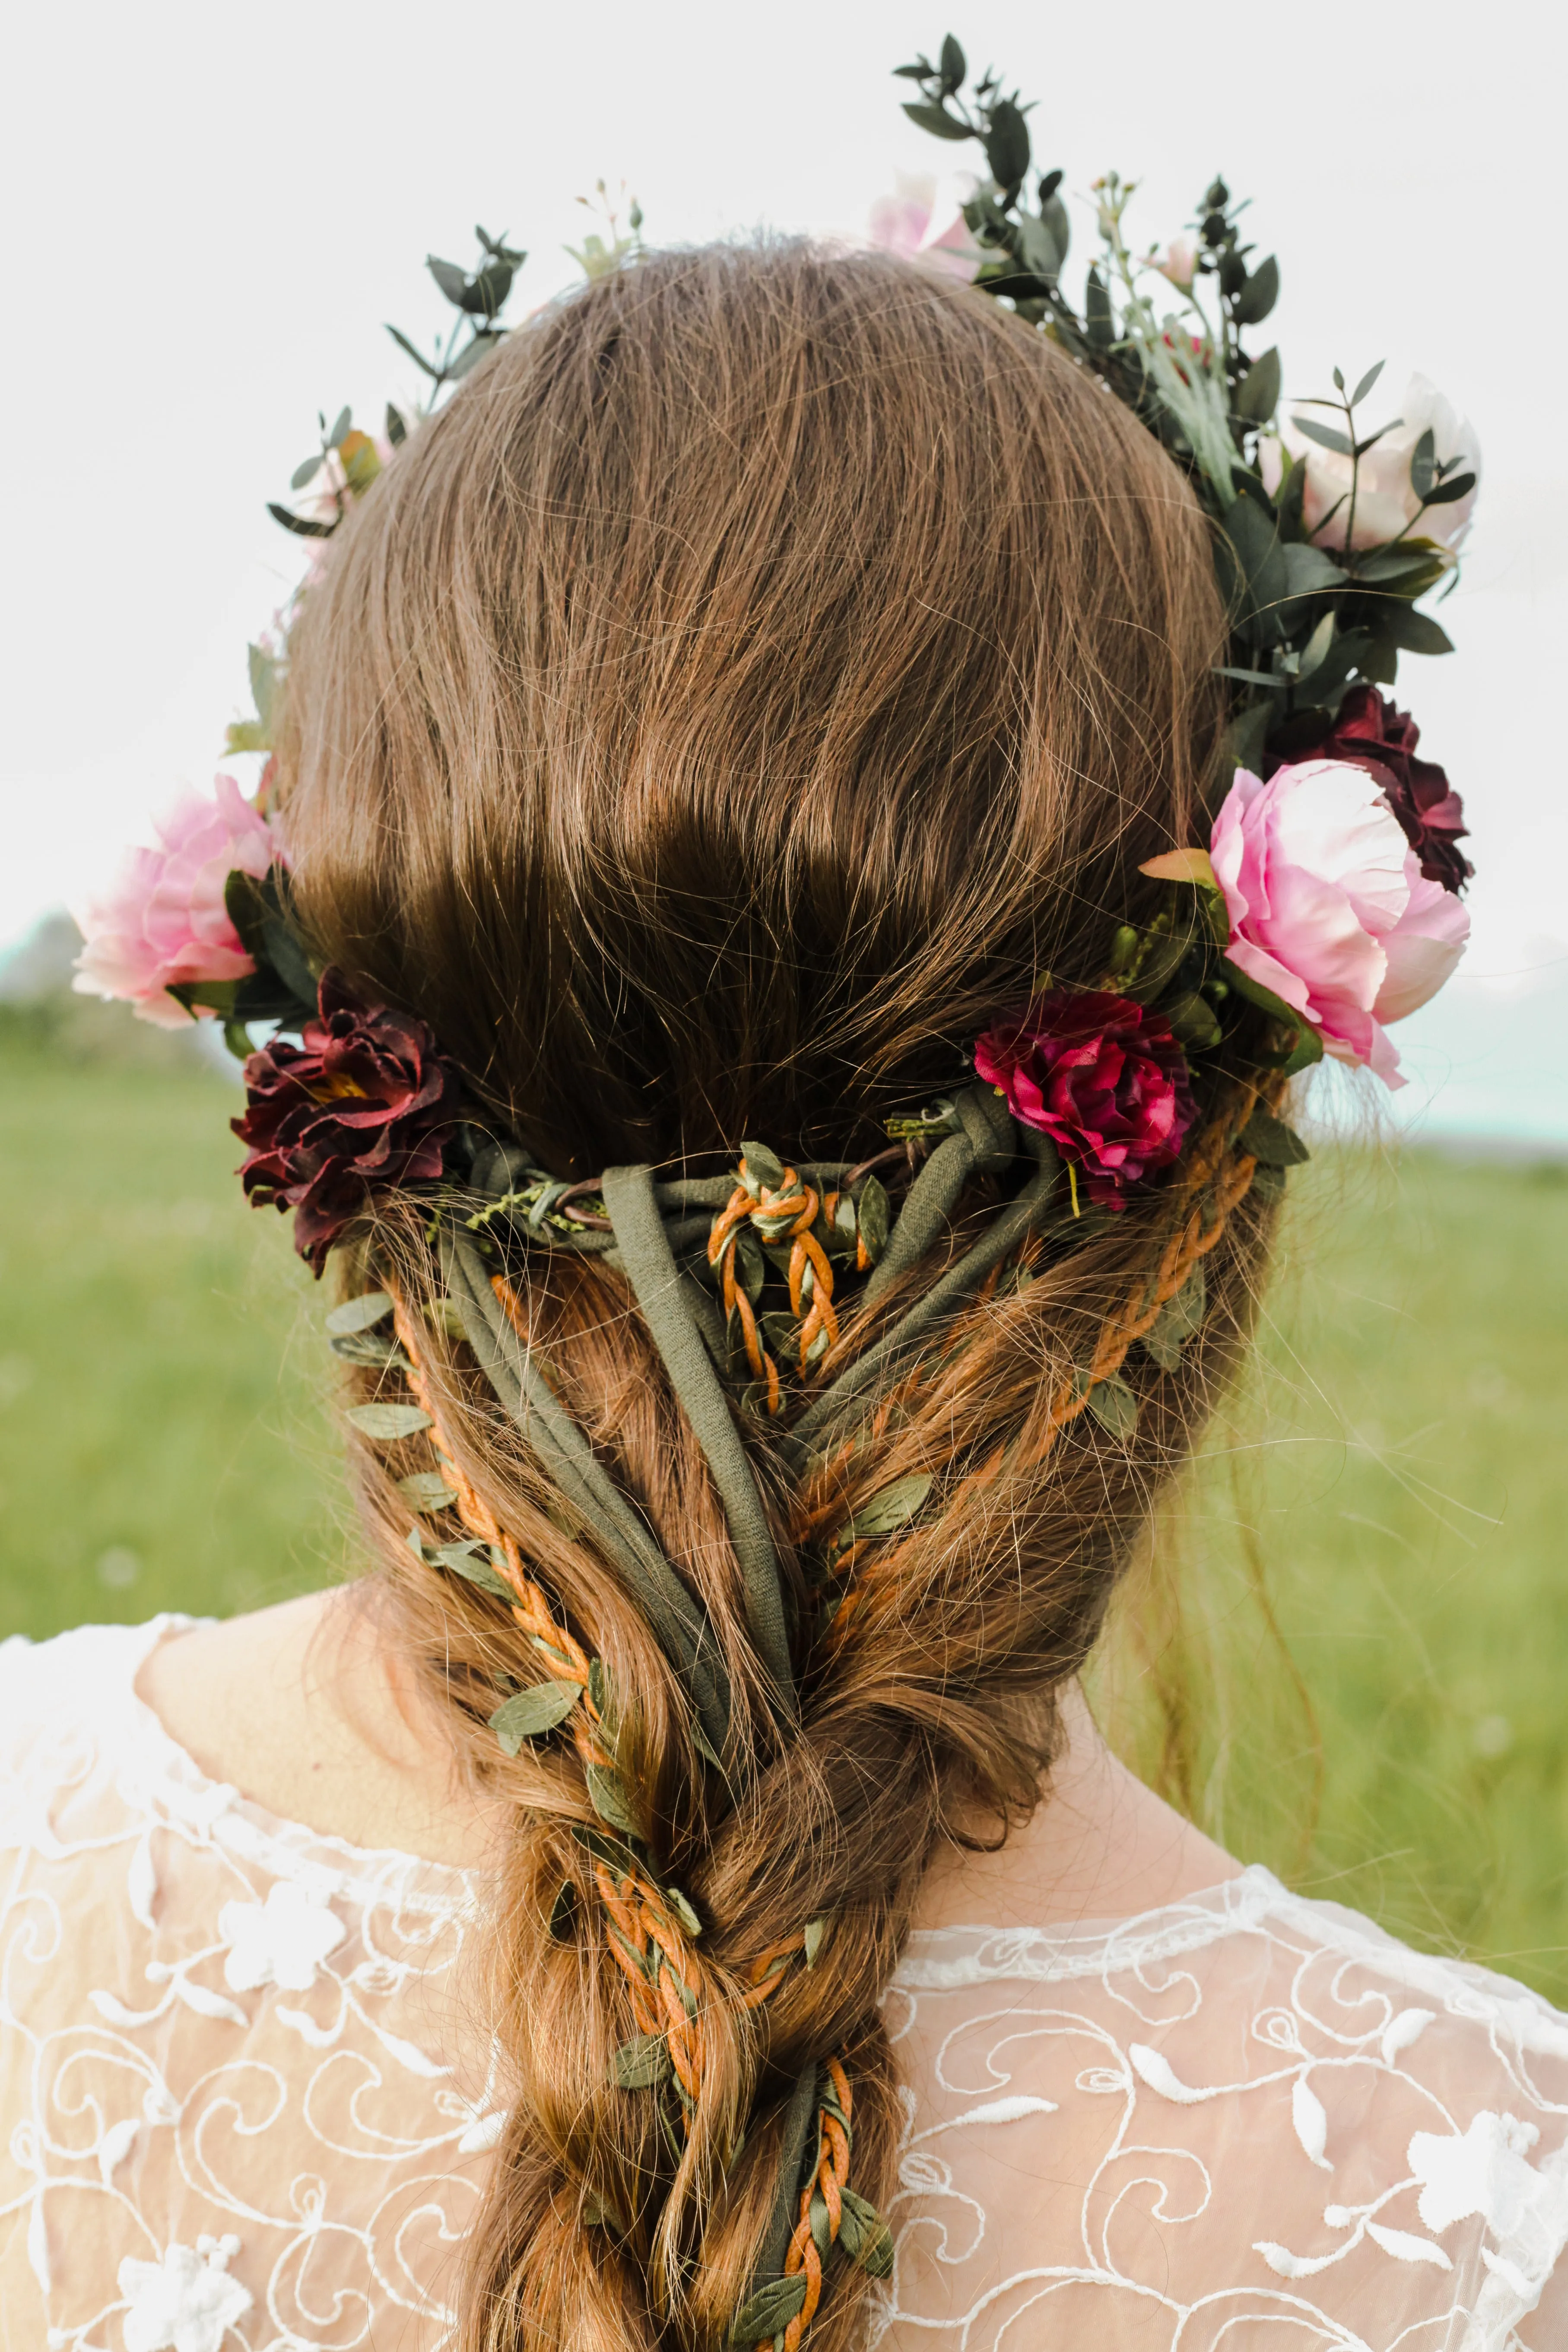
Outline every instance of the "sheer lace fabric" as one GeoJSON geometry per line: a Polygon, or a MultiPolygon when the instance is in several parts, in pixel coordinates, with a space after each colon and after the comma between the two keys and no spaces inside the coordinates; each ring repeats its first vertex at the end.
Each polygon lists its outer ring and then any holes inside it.
{"type": "MultiPolygon", "coordinates": [[[[916,1934],[886,2000],[905,2079],[894,2274],[872,2303],[867,2342],[889,2352],[1504,2352],[1568,2348],[1568,2297],[1552,2270],[1568,2232],[1568,2021],[1507,1979],[1409,1952],[1348,1911],[1296,1898],[1258,1869],[1206,1895],[1129,1922],[1004,1933],[978,1927],[916,1934]]],[[[484,1893],[479,1881],[395,1853],[367,1853],[272,1817],[199,1772],[134,1696],[133,1676],[171,1621],[0,1645],[0,2343],[56,2352],[276,2352],[434,2351],[450,2337],[457,2261],[504,2116],[461,1994],[461,1957],[484,1893]]]]}

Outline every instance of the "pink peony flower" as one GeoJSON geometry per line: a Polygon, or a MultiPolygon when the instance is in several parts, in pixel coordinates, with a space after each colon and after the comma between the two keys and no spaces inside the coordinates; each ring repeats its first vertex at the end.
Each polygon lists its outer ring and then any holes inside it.
{"type": "Polygon", "coordinates": [[[1152,266],[1178,289],[1185,291],[1191,289],[1197,271],[1199,251],[1195,239],[1184,234],[1173,239],[1163,254],[1152,256],[1152,266]]]}
{"type": "Polygon", "coordinates": [[[970,283],[985,256],[974,241],[963,216],[963,205],[973,196],[977,184],[972,174],[957,173],[937,177],[897,173],[895,194],[878,199],[871,208],[869,226],[872,242],[879,247],[970,283]]]}
{"type": "Polygon", "coordinates": [[[1405,1084],[1384,1027],[1426,1003],[1450,976],[1468,941],[1470,919],[1458,898],[1437,881],[1427,879],[1378,782],[1362,766],[1333,760],[1313,760],[1279,769],[1268,782],[1240,769],[1214,826],[1210,858],[1230,921],[1229,961],[1297,1012],[1322,1035],[1325,1052],[1342,1062],[1370,1066],[1392,1088],[1405,1084]]]}
{"type": "Polygon", "coordinates": [[[1124,1207],[1126,1189],[1175,1160],[1195,1113],[1185,1057],[1164,1018],[1135,1003],[1105,992],[1075,992],[1059,988],[1045,992],[1016,1019],[998,1024],[977,1039],[973,1056],[978,1076],[999,1089],[1016,1120],[1048,1134],[1065,1156],[1085,1173],[1089,1199],[1112,1210],[1124,1207]]]}
{"type": "Polygon", "coordinates": [[[72,910],[85,938],[73,984],[77,992],[131,1002],[140,1018],[168,1028],[184,1025],[192,1016],[167,991],[174,984],[240,979],[256,969],[228,917],[224,899],[227,875],[238,868],[260,879],[282,856],[277,832],[243,795],[234,777],[218,774],[212,801],[195,792],[184,795],[158,824],[159,846],[129,850],[105,893],[72,910]]]}
{"type": "MultiPolygon", "coordinates": [[[[1360,462],[1353,523],[1350,512],[1352,459],[1311,442],[1292,419],[1282,424],[1279,436],[1265,435],[1258,443],[1258,470],[1270,497],[1277,495],[1283,475],[1282,447],[1307,469],[1302,514],[1309,535],[1331,552],[1348,546],[1366,550],[1396,539],[1409,527],[1415,535],[1456,551],[1467,532],[1479,491],[1481,465],[1479,442],[1472,427],[1426,378],[1415,374],[1410,381],[1399,407],[1400,424],[1377,442],[1360,462]],[[1434,432],[1434,455],[1438,461],[1464,460],[1455,470],[1475,473],[1478,485],[1460,499],[1423,509],[1410,484],[1410,463],[1418,439],[1428,427],[1434,432]]],[[[1308,412],[1319,422],[1341,430],[1344,421],[1326,409],[1308,412]]]]}

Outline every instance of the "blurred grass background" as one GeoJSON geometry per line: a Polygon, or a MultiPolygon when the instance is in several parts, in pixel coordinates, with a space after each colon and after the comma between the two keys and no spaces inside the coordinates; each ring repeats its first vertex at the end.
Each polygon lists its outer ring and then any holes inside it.
{"type": "MultiPolygon", "coordinates": [[[[1210,1444],[1179,1520],[1158,1530],[1150,1561],[1128,1581],[1097,1694],[1119,1743],[1243,1859],[1265,1861],[1301,1888],[1356,1905],[1415,1943],[1489,1958],[1568,2005],[1568,1549],[1563,1539],[1568,1368],[1568,1168],[1325,1150],[1295,1181],[1281,1277],[1270,1295],[1256,1372],[1210,1444]],[[1186,1717],[1173,1752],[1168,1702],[1186,1717]]],[[[277,1217],[247,1212],[233,1177],[235,1088],[174,1041],[69,1001],[0,1011],[0,1631],[40,1636],[85,1619],[137,1621],[163,1608],[226,1614],[264,1604],[340,1574],[353,1553],[326,1416],[321,1304],[277,1217]]]]}

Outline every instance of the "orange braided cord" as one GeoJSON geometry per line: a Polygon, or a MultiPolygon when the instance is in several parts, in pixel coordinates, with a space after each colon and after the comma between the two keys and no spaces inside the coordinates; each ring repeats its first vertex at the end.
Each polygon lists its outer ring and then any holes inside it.
{"type": "MultiPolygon", "coordinates": [[[[799,2217],[784,2261],[784,2276],[795,2276],[805,2271],[807,2284],[805,2299],[799,2313],[788,2323],[784,2335],[784,2352],[795,2352],[820,2304],[824,2265],[811,2226],[810,2213],[814,2194],[820,2192],[826,2209],[830,2248],[838,2239],[841,2223],[841,2192],[848,2181],[850,2146],[848,2134],[839,2117],[825,2105],[818,2108],[822,2138],[816,2172],[801,2191],[799,2217]]],[[[835,2056],[825,2063],[844,2118],[850,2118],[852,2106],[849,2081],[841,2061],[835,2056]]]]}
{"type": "Polygon", "coordinates": [[[518,1543],[502,1529],[457,1463],[422,1368],[411,1315],[395,1295],[394,1319],[398,1340],[408,1361],[407,1383],[432,1423],[430,1436],[442,1473],[457,1497],[455,1507],[465,1528],[500,1556],[515,1595],[512,1616],[529,1633],[535,1648],[548,1660],[558,1680],[577,1682],[581,1697],[570,1721],[574,1742],[584,1760],[611,1769],[614,1759],[595,1731],[602,1718],[591,1695],[591,1656],[556,1617],[545,1594],[526,1572],[518,1543]]]}
{"type": "Polygon", "coordinates": [[[664,2038],[687,2115],[698,2105],[703,2082],[705,2054],[700,2020],[707,1992],[700,1967],[676,1923],[671,1918],[658,1888],[634,1871],[615,1872],[602,1860],[595,1866],[597,1887],[614,1928],[609,1945],[627,1979],[635,2021],[640,2033],[664,2038]]]}
{"type": "Polygon", "coordinates": [[[824,1203],[816,1190],[787,1167],[778,1188],[752,1184],[742,1157],[736,1189],[714,1221],[708,1245],[708,1263],[721,1268],[725,1315],[738,1314],[748,1362],[754,1378],[766,1383],[768,1412],[777,1412],[782,1402],[776,1368],[762,1339],[752,1303],[736,1273],[736,1242],[742,1227],[750,1222],[769,1242],[789,1241],[788,1283],[792,1312],[801,1320],[797,1366],[804,1376],[815,1343],[825,1334],[829,1347],[837,1341],[838,1325],[833,1303],[833,1273],[826,1255],[810,1230],[824,1203]]]}
{"type": "Polygon", "coordinates": [[[742,2007],[754,2010],[777,1991],[784,1980],[793,1959],[805,1952],[805,1939],[804,1930],[771,1946],[752,1964],[750,1984],[741,1996],[742,2007]]]}

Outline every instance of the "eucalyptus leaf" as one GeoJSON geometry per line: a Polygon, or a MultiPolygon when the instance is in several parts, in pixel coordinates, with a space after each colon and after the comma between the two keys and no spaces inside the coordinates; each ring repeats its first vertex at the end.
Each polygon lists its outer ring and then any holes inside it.
{"type": "Polygon", "coordinates": [[[1429,426],[1419,435],[1412,453],[1409,470],[1409,479],[1414,495],[1423,503],[1426,502],[1436,474],[1434,430],[1429,426]]]}
{"type": "Polygon", "coordinates": [[[852,1539],[889,1534],[913,1517],[925,1503],[933,1483],[930,1473],[916,1472],[904,1475],[871,1496],[849,1519],[847,1531],[852,1539]]]}
{"type": "Polygon", "coordinates": [[[330,1312],[325,1320],[325,1328],[332,1338],[343,1337],[363,1332],[378,1324],[392,1312],[393,1302],[389,1295],[380,1290],[372,1290],[347,1300],[330,1312]]]}
{"type": "Polygon", "coordinates": [[[679,1887],[666,1882],[661,1888],[667,1903],[687,1936],[694,1940],[700,1937],[702,1930],[701,1921],[693,1906],[679,1887]]]}
{"type": "Polygon", "coordinates": [[[457,266],[433,256],[426,256],[426,267],[438,288],[449,303],[460,309],[464,307],[468,283],[467,273],[457,266]]]}
{"type": "Polygon", "coordinates": [[[840,2190],[842,2215],[840,2235],[848,2254],[871,2278],[885,2279],[893,2273],[894,2242],[889,2228],[873,2205],[852,2189],[846,2187],[840,2190]],[[852,2230],[856,2242],[848,2242],[852,2230]]]}
{"type": "Polygon", "coordinates": [[[785,1171],[784,1163],[768,1146],[755,1142],[742,1141],[741,1151],[752,1190],[755,1193],[763,1188],[775,1192],[782,1187],[785,1171]]]}
{"type": "Polygon", "coordinates": [[[422,372],[438,383],[441,379],[441,371],[424,355],[401,331],[388,323],[385,329],[406,356],[413,360],[422,372]]]}
{"type": "Polygon", "coordinates": [[[666,2040],[663,2035],[637,2033],[618,2048],[614,2060],[615,2079],[621,2090],[640,2091],[658,2087],[669,2079],[673,2070],[666,2040]]]}
{"type": "Polygon", "coordinates": [[[480,331],[475,334],[471,341],[458,352],[449,367],[448,375],[455,381],[465,377],[504,339],[501,332],[480,331]]]}
{"type": "Polygon", "coordinates": [[[407,1362],[393,1337],[375,1331],[365,1331],[333,1338],[330,1343],[332,1352],[343,1360],[370,1369],[408,1369],[407,1362]]]}
{"type": "Polygon", "coordinates": [[[268,501],[267,510],[275,521],[296,536],[318,539],[331,538],[337,527],[335,520],[330,523],[295,515],[288,509],[274,501],[268,501]]]}
{"type": "Polygon", "coordinates": [[[389,401],[386,405],[384,416],[384,428],[388,441],[394,448],[400,446],[408,438],[408,427],[405,420],[400,410],[389,401]]]}
{"type": "Polygon", "coordinates": [[[771,2340],[781,2335],[805,2306],[807,2282],[804,2271],[792,2276],[777,2278],[758,2289],[743,2304],[731,2323],[730,2342],[741,2352],[746,2347],[771,2340]]]}
{"type": "Polygon", "coordinates": [[[627,1835],[637,1835],[638,1824],[631,1811],[625,1787],[618,1774],[600,1765],[588,1763],[584,1774],[589,1798],[601,1820],[627,1835]]]}
{"type": "Polygon", "coordinates": [[[1400,650],[1431,656],[1453,652],[1453,643],[1442,627],[1427,614],[1396,604],[1382,616],[1379,633],[1400,650]]]}
{"type": "Polygon", "coordinates": [[[1018,187],[1028,169],[1030,159],[1030,139],[1026,119],[1014,100],[1003,99],[994,108],[983,140],[990,170],[1000,189],[1009,192],[1018,187]]]}
{"type": "Polygon", "coordinates": [[[1139,1411],[1137,1399],[1129,1386],[1118,1377],[1096,1382],[1088,1394],[1088,1409],[1109,1433],[1122,1442],[1130,1441],[1136,1430],[1139,1411]]]}
{"type": "Polygon", "coordinates": [[[509,1602],[515,1602],[517,1595],[514,1590],[483,1555],[482,1548],[464,1546],[442,1547],[437,1555],[442,1565],[489,1593],[509,1602]]]}
{"type": "Polygon", "coordinates": [[[1363,375],[1350,397],[1350,404],[1354,407],[1369,395],[1380,377],[1385,364],[1384,361],[1379,360],[1363,375]]]}
{"type": "Polygon", "coordinates": [[[508,1698],[487,1719],[505,1752],[515,1758],[525,1740],[540,1737],[557,1727],[570,1715],[582,1692],[576,1682],[553,1681],[529,1686],[508,1698]]]}
{"type": "Polygon", "coordinates": [[[1456,502],[1468,495],[1475,488],[1477,477],[1473,470],[1452,475],[1438,482],[1435,482],[1426,494],[1425,503],[1429,506],[1456,502]]]}
{"type": "Polygon", "coordinates": [[[919,100],[903,102],[903,111],[919,127],[942,139],[954,142],[966,140],[973,135],[968,126],[956,118],[947,113],[942,106],[929,101],[919,100]]]}
{"type": "Polygon", "coordinates": [[[300,464],[290,477],[290,489],[296,492],[305,488],[319,471],[324,461],[322,453],[317,452],[300,464]]]}
{"type": "Polygon", "coordinates": [[[1308,439],[1335,454],[1350,457],[1352,453],[1352,446],[1349,438],[1342,430],[1321,424],[1316,420],[1297,415],[1293,419],[1296,428],[1308,439]]]}
{"type": "Polygon", "coordinates": [[[1281,392],[1281,364],[1278,348],[1272,348],[1255,360],[1238,388],[1235,402],[1236,414],[1247,421],[1257,425],[1266,425],[1275,415],[1281,392]]]}
{"type": "Polygon", "coordinates": [[[344,1416],[362,1434],[380,1442],[396,1442],[415,1435],[433,1426],[430,1415],[416,1405],[372,1402],[349,1409],[344,1416]]]}
{"type": "Polygon", "coordinates": [[[805,1963],[808,1969],[814,1968],[826,1935],[829,1924],[828,1915],[823,1915],[808,1922],[804,1931],[804,1952],[805,1963]]]}
{"type": "Polygon", "coordinates": [[[458,1497],[439,1473],[415,1473],[397,1481],[398,1490],[413,1509],[422,1514],[437,1514],[455,1505],[458,1497]]]}
{"type": "Polygon", "coordinates": [[[867,1255],[874,1265],[879,1261],[886,1248],[891,1223],[891,1206],[886,1188],[873,1172],[866,1177],[856,1205],[858,1235],[865,1244],[867,1255]]]}
{"type": "Polygon", "coordinates": [[[967,62],[963,49],[956,38],[950,32],[943,38],[940,54],[941,77],[950,92],[958,90],[967,75],[967,62]]]}
{"type": "Polygon", "coordinates": [[[1239,325],[1254,325],[1262,321],[1273,310],[1278,300],[1279,289],[1279,272],[1277,259],[1270,257],[1248,276],[1233,307],[1235,319],[1239,325]]]}

